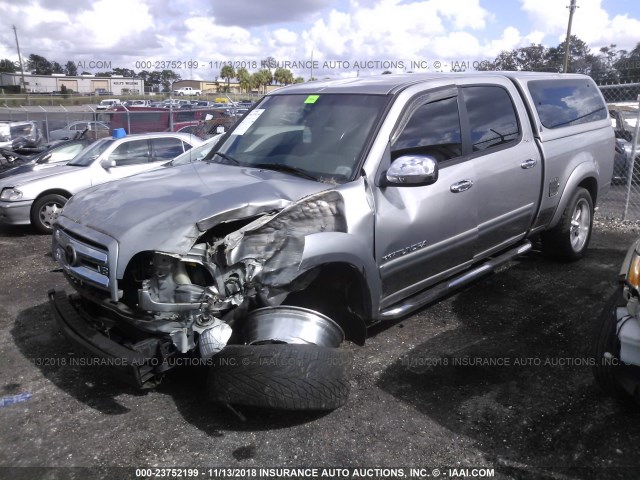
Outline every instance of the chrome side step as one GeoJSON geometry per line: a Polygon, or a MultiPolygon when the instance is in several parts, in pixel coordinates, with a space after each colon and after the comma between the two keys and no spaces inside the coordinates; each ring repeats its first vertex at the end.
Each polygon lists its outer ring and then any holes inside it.
{"type": "Polygon", "coordinates": [[[379,316],[379,320],[394,320],[402,317],[446,295],[455,289],[465,285],[494,270],[501,265],[531,250],[532,246],[531,241],[526,241],[517,247],[513,248],[498,256],[490,259],[478,266],[459,275],[438,284],[424,291],[420,292],[405,300],[382,310],[379,316]]]}

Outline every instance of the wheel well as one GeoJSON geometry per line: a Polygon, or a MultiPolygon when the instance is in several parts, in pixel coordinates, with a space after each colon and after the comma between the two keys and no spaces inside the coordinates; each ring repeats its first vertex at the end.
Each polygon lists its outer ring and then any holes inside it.
{"type": "Polygon", "coordinates": [[[73,195],[69,193],[69,192],[62,189],[53,189],[40,193],[42,194],[38,195],[34,201],[34,203],[38,200],[44,196],[52,194],[55,194],[63,196],[68,199],[73,195]]]}
{"type": "Polygon", "coordinates": [[[590,177],[583,180],[578,186],[586,189],[589,193],[591,197],[593,205],[595,208],[597,196],[598,191],[596,178],[590,177]]]}
{"type": "Polygon", "coordinates": [[[341,326],[345,333],[346,338],[357,344],[363,345],[366,335],[366,326],[365,319],[371,318],[370,303],[370,293],[362,274],[353,266],[341,263],[334,263],[321,266],[308,273],[304,278],[313,278],[307,285],[300,290],[289,293],[283,304],[302,306],[324,313],[341,326]]]}

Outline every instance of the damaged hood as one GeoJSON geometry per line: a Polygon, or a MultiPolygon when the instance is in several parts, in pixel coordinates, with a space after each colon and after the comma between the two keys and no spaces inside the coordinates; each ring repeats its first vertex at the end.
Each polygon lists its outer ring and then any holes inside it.
{"type": "Polygon", "coordinates": [[[143,250],[156,250],[174,253],[186,253],[204,231],[222,222],[240,219],[270,211],[279,210],[305,196],[332,188],[332,186],[273,171],[201,162],[158,170],[137,175],[86,190],[74,196],[65,206],[62,215],[76,222],[115,238],[122,247],[127,246],[143,250]]]}

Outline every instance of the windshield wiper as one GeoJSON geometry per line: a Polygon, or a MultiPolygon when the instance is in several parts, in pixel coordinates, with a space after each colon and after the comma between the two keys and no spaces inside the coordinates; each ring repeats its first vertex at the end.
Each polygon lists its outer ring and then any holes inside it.
{"type": "Polygon", "coordinates": [[[230,162],[235,165],[240,165],[240,162],[231,156],[227,154],[222,152],[217,151],[212,154],[211,153],[211,158],[215,155],[217,155],[230,162]]]}
{"type": "Polygon", "coordinates": [[[305,170],[300,168],[282,164],[260,163],[255,165],[251,165],[252,167],[257,168],[282,172],[286,173],[290,173],[314,181],[318,181],[318,179],[305,170]]]}

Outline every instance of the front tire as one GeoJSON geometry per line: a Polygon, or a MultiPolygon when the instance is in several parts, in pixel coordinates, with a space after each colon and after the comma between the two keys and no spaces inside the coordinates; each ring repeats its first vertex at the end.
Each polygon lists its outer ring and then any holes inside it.
{"type": "Polygon", "coordinates": [[[542,233],[543,251],[548,255],[562,261],[576,261],[584,256],[590,240],[593,221],[593,203],[590,193],[584,188],[578,187],[566,207],[558,224],[552,229],[542,233]]]}
{"type": "Polygon", "coordinates": [[[48,194],[36,200],[33,205],[31,211],[31,224],[38,232],[46,234],[51,233],[55,221],[68,199],[62,195],[56,194],[48,194]]]}
{"type": "Polygon", "coordinates": [[[264,344],[262,345],[229,345],[212,358],[213,364],[210,371],[207,392],[209,399],[217,402],[271,408],[282,410],[333,410],[345,404],[349,394],[349,373],[352,367],[352,354],[344,349],[295,344],[264,344]]]}

